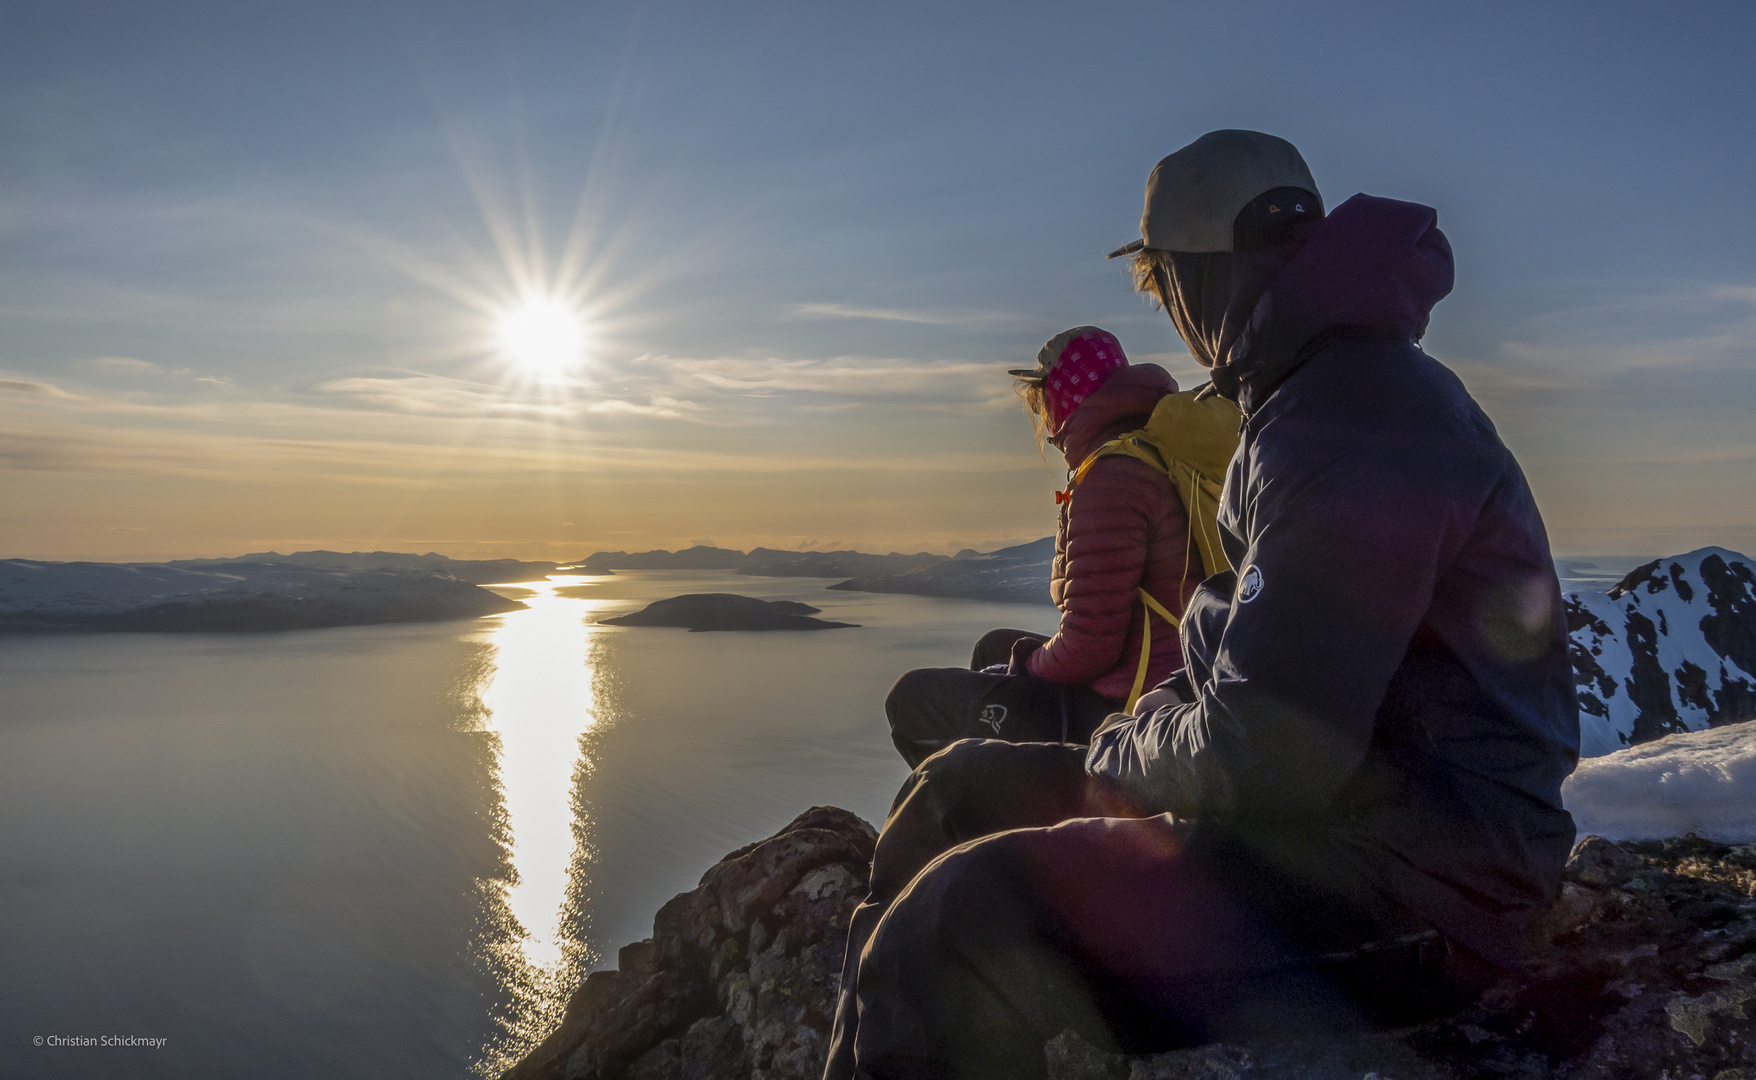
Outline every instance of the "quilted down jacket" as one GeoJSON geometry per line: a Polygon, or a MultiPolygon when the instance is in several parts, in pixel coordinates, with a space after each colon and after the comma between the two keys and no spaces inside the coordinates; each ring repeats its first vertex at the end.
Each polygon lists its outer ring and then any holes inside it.
{"type": "MultiPolygon", "coordinates": [[[[1180,612],[1202,578],[1201,559],[1189,540],[1187,515],[1169,478],[1139,460],[1119,456],[1100,459],[1061,506],[1051,580],[1051,598],[1063,614],[1057,633],[1027,661],[1030,674],[1064,685],[1088,685],[1107,698],[1125,700],[1134,680],[1142,645],[1144,608],[1136,589],[1142,586],[1167,608],[1180,612]]],[[[1120,369],[1079,405],[1053,440],[1073,470],[1103,443],[1142,426],[1160,398],[1178,390],[1175,380],[1159,366],[1147,364],[1120,369]]],[[[1146,685],[1150,687],[1184,667],[1177,631],[1153,615],[1152,648],[1146,685]]]]}

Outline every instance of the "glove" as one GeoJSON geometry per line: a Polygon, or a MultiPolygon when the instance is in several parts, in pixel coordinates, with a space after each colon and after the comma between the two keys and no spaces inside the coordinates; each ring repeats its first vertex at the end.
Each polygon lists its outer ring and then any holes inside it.
{"type": "Polygon", "coordinates": [[[1154,688],[1141,696],[1135,706],[1134,715],[1145,717],[1166,706],[1189,703],[1195,700],[1196,695],[1186,671],[1177,672],[1154,688]]]}
{"type": "Polygon", "coordinates": [[[1010,660],[1007,674],[1016,675],[1028,674],[1028,659],[1043,646],[1044,640],[1033,637],[1024,637],[1015,641],[1010,652],[1010,660]]]}

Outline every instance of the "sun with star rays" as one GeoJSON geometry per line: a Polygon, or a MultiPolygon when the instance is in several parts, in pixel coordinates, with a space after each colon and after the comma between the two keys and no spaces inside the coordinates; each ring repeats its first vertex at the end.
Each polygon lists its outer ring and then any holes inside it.
{"type": "Polygon", "coordinates": [[[499,312],[495,321],[495,341],[501,355],[519,370],[542,381],[554,382],[563,379],[583,362],[588,344],[588,328],[583,312],[565,300],[553,296],[533,295],[523,298],[499,312]]]}

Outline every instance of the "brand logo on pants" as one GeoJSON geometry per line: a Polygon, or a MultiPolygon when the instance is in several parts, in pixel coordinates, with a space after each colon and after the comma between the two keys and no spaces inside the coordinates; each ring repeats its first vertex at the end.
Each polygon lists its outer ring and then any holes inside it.
{"type": "Polygon", "coordinates": [[[1000,705],[987,705],[982,708],[977,718],[979,722],[987,725],[997,734],[999,733],[1003,722],[1007,714],[1007,709],[1000,705]]]}

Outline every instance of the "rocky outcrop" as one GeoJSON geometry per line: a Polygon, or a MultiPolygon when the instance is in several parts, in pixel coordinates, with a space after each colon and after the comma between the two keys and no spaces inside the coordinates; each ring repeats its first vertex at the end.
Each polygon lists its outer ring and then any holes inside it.
{"type": "Polygon", "coordinates": [[[1756,573],[1746,555],[1711,547],[1647,563],[1631,572],[1606,593],[1569,593],[1565,602],[1581,717],[1582,752],[1590,757],[1671,734],[1748,720],[1756,715],[1756,573]]]}
{"type": "Polygon", "coordinates": [[[346,569],[238,562],[208,569],[150,564],[69,563],[0,560],[0,631],[161,631],[244,632],[467,618],[521,609],[525,606],[435,569],[346,569]]]}
{"type": "Polygon", "coordinates": [[[838,628],[853,628],[858,625],[810,617],[822,609],[793,601],[765,601],[733,594],[688,594],[655,602],[638,612],[601,620],[603,624],[629,626],[684,627],[693,632],[724,631],[820,630],[838,628]]]}
{"type": "Polygon", "coordinates": [[[1054,537],[1047,538],[985,554],[961,552],[957,557],[906,573],[856,578],[833,585],[830,589],[1037,604],[1050,604],[1049,582],[1054,551],[1054,537]]]}
{"type": "MultiPolygon", "coordinates": [[[[1526,963],[1464,1012],[1422,1026],[1347,1037],[1208,1046],[1137,1058],[1107,1054],[1067,1033],[1044,1048],[1051,1080],[1494,1080],[1751,1080],[1756,1066],[1756,845],[1737,847],[1691,838],[1617,844],[1589,836],[1573,852],[1560,900],[1541,922],[1526,963]]],[[[846,923],[863,893],[874,836],[870,826],[845,811],[815,807],[768,840],[733,853],[658,913],[653,938],[622,950],[619,970],[593,973],[575,995],[560,1029],[507,1074],[506,1080],[816,1079],[822,1068],[846,923]]]]}
{"type": "Polygon", "coordinates": [[[769,839],[732,852],[704,875],[698,888],[673,898],[656,915],[653,937],[620,950],[617,970],[593,972],[570,1000],[560,1027],[503,1077],[511,1080],[817,1080],[823,1070],[847,923],[865,893],[875,834],[871,825],[846,810],[821,806],[805,812],[769,839]]]}

